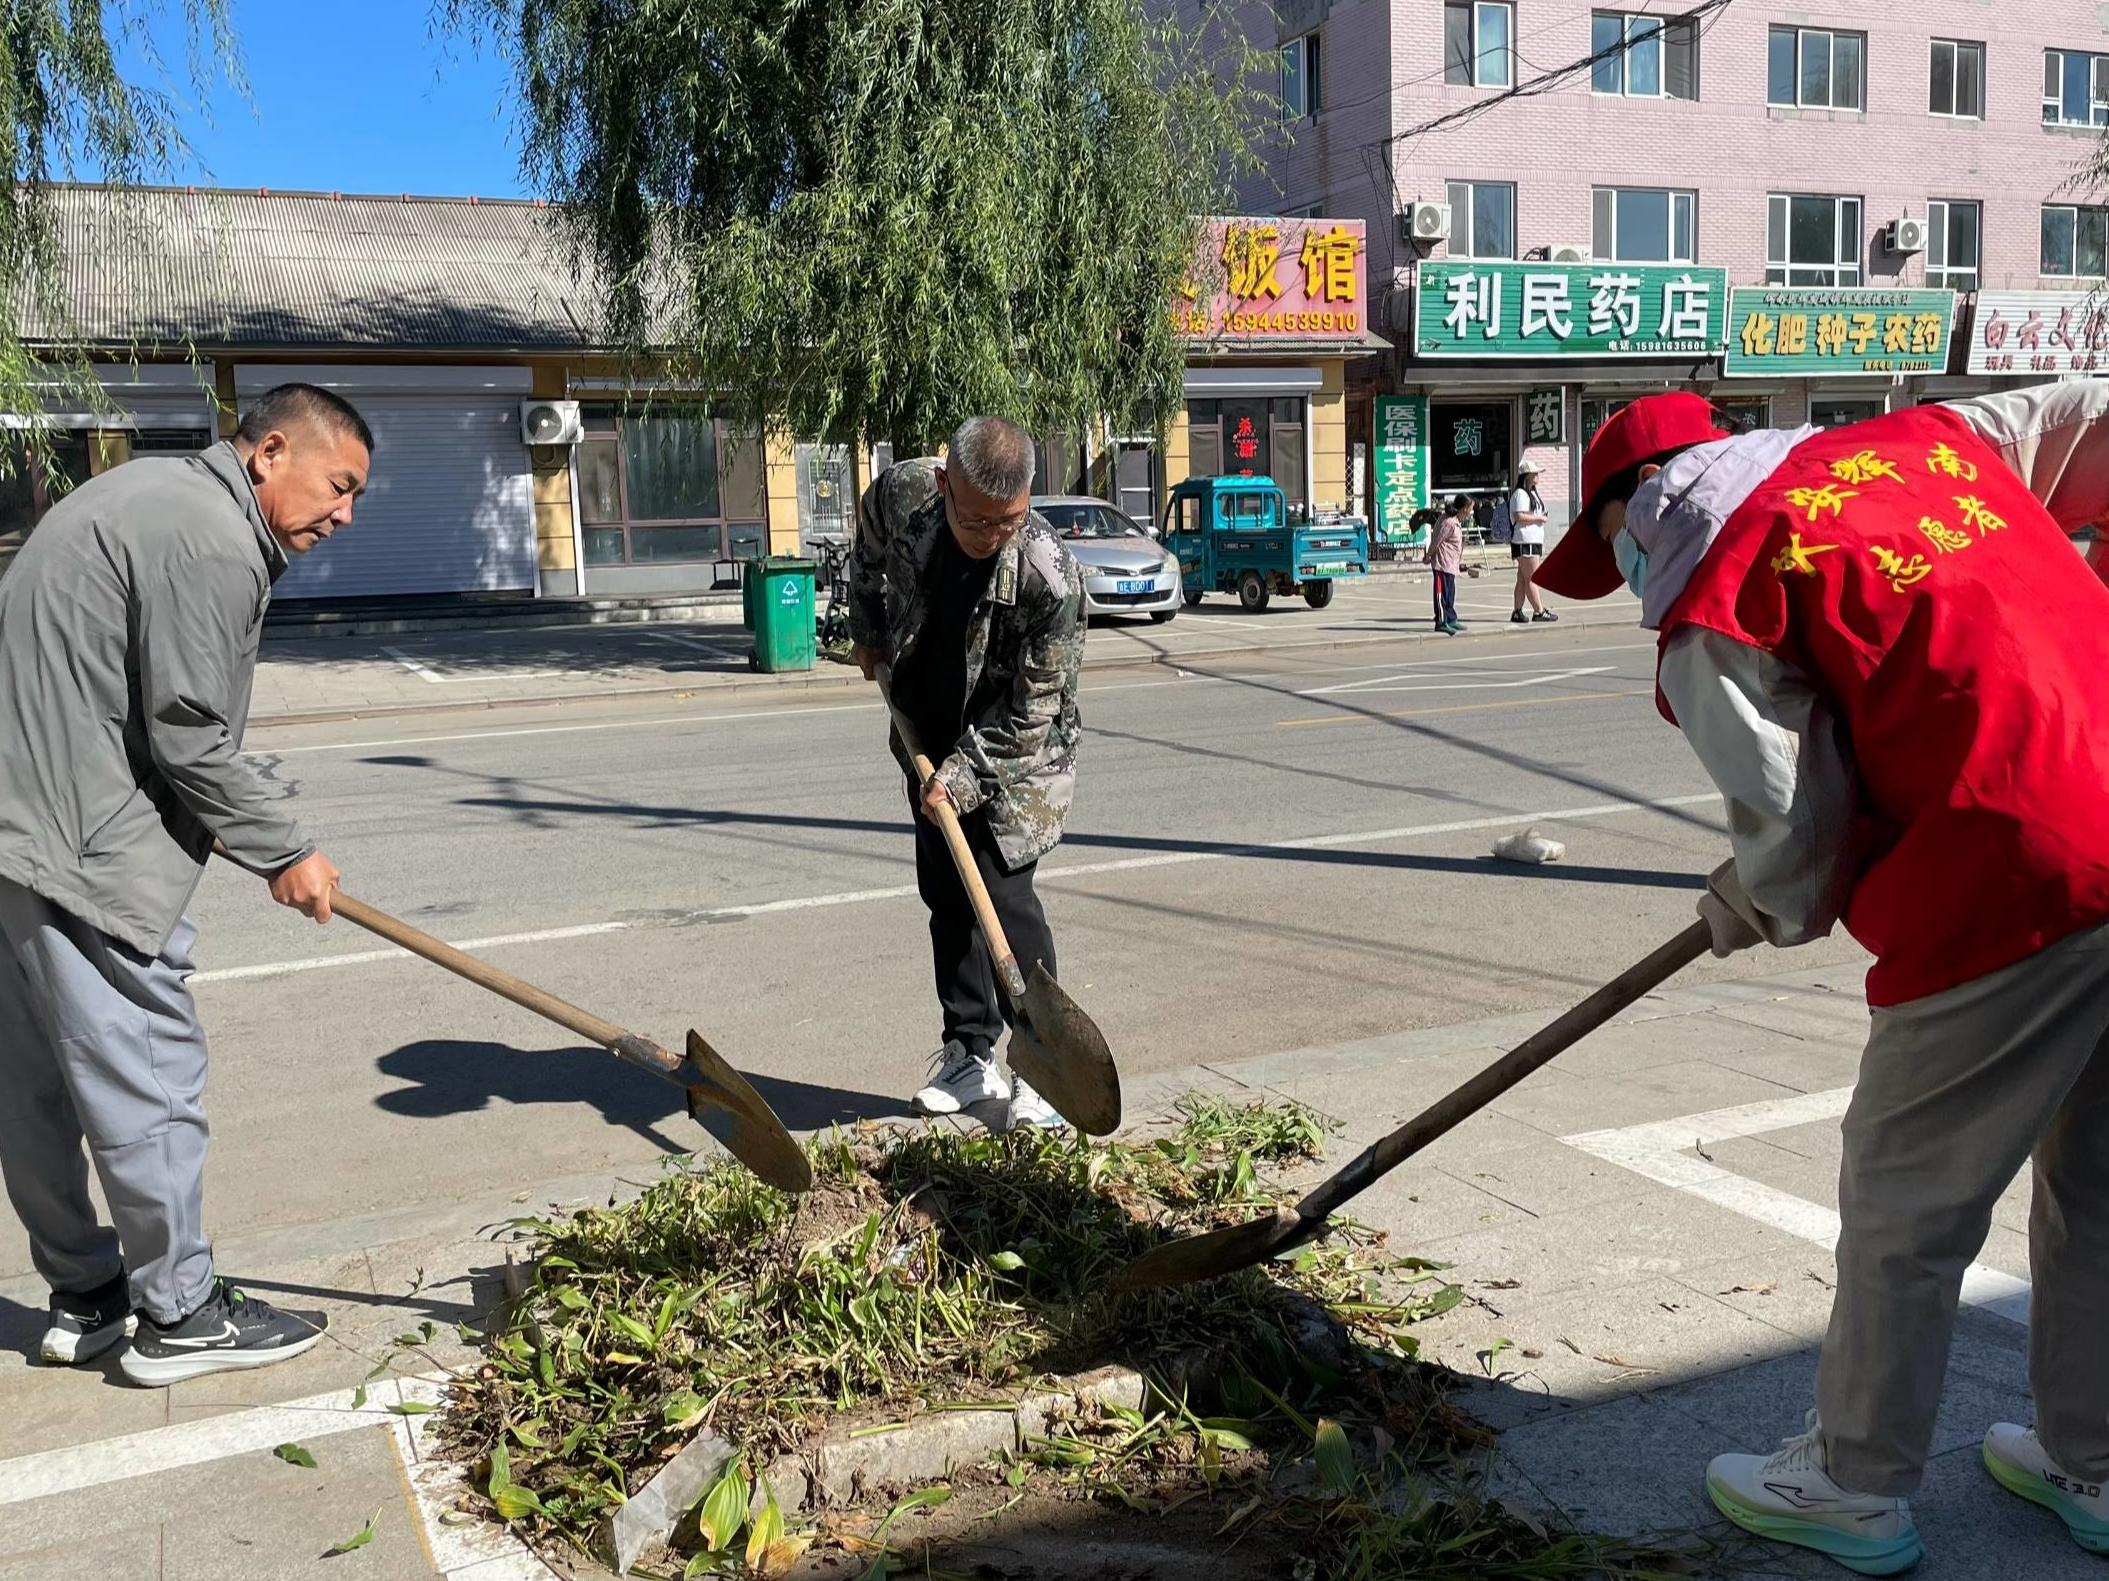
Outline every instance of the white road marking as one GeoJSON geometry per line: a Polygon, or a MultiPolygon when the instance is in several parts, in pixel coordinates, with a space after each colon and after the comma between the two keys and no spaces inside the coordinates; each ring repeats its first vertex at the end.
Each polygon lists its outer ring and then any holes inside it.
{"type": "Polygon", "coordinates": [[[352,1408],[353,1390],[345,1390],[0,1461],[0,1505],[13,1504],[269,1449],[288,1441],[308,1443],[322,1437],[397,1422],[387,1406],[397,1403],[437,1404],[441,1384],[436,1374],[396,1379],[392,1384],[375,1384],[364,1406],[352,1408]]]}
{"type": "MultiPolygon", "coordinates": [[[[1328,834],[1199,851],[1178,851],[1042,869],[1037,876],[1042,883],[1056,883],[1130,871],[1239,859],[1266,858],[1274,853],[1329,849],[1528,824],[1563,822],[1643,811],[1666,810],[1719,801],[1718,792],[1708,792],[1676,797],[1514,813],[1388,829],[1328,834]]],[[[662,928],[907,898],[918,895],[917,885],[907,884],[797,897],[701,910],[669,919],[610,921],[461,941],[454,947],[470,951],[502,945],[521,945],[652,928],[662,928]]],[[[276,977],[301,972],[357,966],[406,957],[407,952],[392,948],[195,972],[189,981],[195,985],[276,977]]]]}
{"type": "Polygon", "coordinates": [[[655,630],[647,633],[653,640],[696,650],[724,659],[732,659],[744,656],[737,651],[717,643],[707,642],[667,632],[655,630]]]}
{"type": "MultiPolygon", "coordinates": [[[[1835,1250],[1842,1225],[1836,1210],[1732,1172],[1697,1156],[1696,1147],[1842,1117],[1854,1090],[1843,1088],[1750,1104],[1676,1119],[1562,1137],[1563,1142],[1602,1160],[1828,1250],[1835,1250]]],[[[2024,1326],[2028,1324],[2030,1286],[2028,1282],[1975,1262],[1965,1272],[1961,1300],[2024,1326]]]]}
{"type": "Polygon", "coordinates": [[[1549,684],[1568,679],[1611,672],[1615,665],[1570,668],[1500,680],[1479,680],[1435,681],[1413,671],[1297,692],[1297,696],[1318,697],[1338,695],[1446,690],[1507,689],[1549,684]]]}
{"type": "Polygon", "coordinates": [[[504,681],[549,678],[578,672],[554,671],[497,671],[450,677],[442,674],[396,647],[383,645],[382,651],[429,684],[452,684],[474,681],[504,681]]]}
{"type": "Polygon", "coordinates": [[[430,683],[435,684],[441,683],[442,677],[427,666],[409,656],[399,648],[391,646],[383,646],[382,651],[395,659],[408,670],[430,683]]]}
{"type": "Polygon", "coordinates": [[[507,1527],[487,1519],[452,1525],[443,1518],[472,1485],[463,1465],[432,1452],[428,1445],[435,1415],[391,1419],[395,1447],[420,1525],[426,1551],[438,1573],[450,1581],[551,1581],[559,1576],[507,1527]]]}

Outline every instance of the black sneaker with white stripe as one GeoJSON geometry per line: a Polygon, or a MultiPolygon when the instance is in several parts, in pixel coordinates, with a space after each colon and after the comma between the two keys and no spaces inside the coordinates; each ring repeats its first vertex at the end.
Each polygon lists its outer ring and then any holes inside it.
{"type": "Polygon", "coordinates": [[[83,1293],[53,1292],[49,1304],[49,1324],[41,1343],[41,1359],[53,1365],[75,1365],[90,1361],[115,1347],[134,1332],[137,1320],[131,1304],[127,1276],[120,1274],[97,1289],[83,1293]]]}
{"type": "Polygon", "coordinates": [[[165,1326],[143,1315],[135,1337],[120,1366],[131,1382],[148,1387],[162,1387],[203,1376],[270,1365],[301,1355],[317,1344],[329,1325],[327,1315],[319,1311],[281,1311],[219,1279],[206,1303],[180,1322],[165,1326]]]}

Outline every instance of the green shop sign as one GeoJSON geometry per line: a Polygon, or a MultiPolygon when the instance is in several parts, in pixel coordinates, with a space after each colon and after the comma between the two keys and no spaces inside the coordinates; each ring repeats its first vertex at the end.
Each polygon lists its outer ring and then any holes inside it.
{"type": "Polygon", "coordinates": [[[1940,373],[1946,369],[1956,296],[1947,290],[1795,288],[1737,288],[1732,295],[1723,372],[1728,377],[1807,376],[1885,376],[1903,373],[1940,373]]]}
{"type": "Polygon", "coordinates": [[[1666,357],[1710,358],[1718,354],[1723,338],[1728,295],[1725,269],[1678,265],[1443,262],[1421,264],[1417,277],[1414,353],[1425,358],[1666,357]]]}
{"type": "Polygon", "coordinates": [[[1429,471],[1428,432],[1428,403],[1424,396],[1380,396],[1375,401],[1374,490],[1377,542],[1403,545],[1417,540],[1410,518],[1426,505],[1429,471]]]}

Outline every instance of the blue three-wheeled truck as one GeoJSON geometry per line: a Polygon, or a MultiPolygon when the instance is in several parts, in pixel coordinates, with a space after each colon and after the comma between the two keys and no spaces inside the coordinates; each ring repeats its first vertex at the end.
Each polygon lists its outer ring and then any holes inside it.
{"type": "Polygon", "coordinates": [[[1162,543],[1180,564],[1185,604],[1195,606],[1208,592],[1235,593],[1246,611],[1264,611],[1273,593],[1300,594],[1314,610],[1330,605],[1336,579],[1367,574],[1369,557],[1367,531],[1356,522],[1290,524],[1282,490],[1267,476],[1190,477],[1172,489],[1161,523],[1162,543]]]}

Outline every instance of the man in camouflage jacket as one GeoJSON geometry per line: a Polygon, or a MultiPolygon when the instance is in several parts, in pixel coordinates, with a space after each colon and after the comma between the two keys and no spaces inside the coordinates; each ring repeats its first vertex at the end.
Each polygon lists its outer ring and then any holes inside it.
{"type": "Polygon", "coordinates": [[[870,679],[890,664],[894,701],[937,771],[929,791],[920,790],[898,729],[890,742],[921,811],[916,827],[919,888],[927,905],[944,1036],[934,1080],[915,1097],[923,1113],[947,1113],[1007,1103],[1009,1123],[1056,1124],[1054,1112],[1023,1081],[1009,1082],[995,1066],[993,1045],[1010,1016],[975,928],[971,905],[928,807],[948,799],[956,810],[1009,942],[1027,972],[1036,961],[1055,971],[1054,944],[1032,882],[1037,860],[1058,843],[1072,799],[1080,720],[1077,699],[1084,630],[1081,572],[1044,520],[1028,509],[1034,456],[1030,435],[1002,419],[974,418],[955,434],[944,465],[925,458],[898,463],[875,479],[862,498],[851,568],[851,622],[857,661],[870,679]]]}

